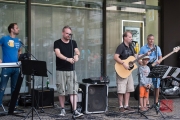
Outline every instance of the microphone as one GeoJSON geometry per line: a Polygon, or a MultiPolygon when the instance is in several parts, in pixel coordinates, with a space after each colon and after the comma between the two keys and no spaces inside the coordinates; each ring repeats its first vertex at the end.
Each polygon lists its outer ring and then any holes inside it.
{"type": "Polygon", "coordinates": [[[135,41],[132,40],[132,42],[136,44],[137,43],[139,42],[135,41]]]}
{"type": "Polygon", "coordinates": [[[24,44],[20,39],[19,41],[22,46],[24,46],[24,44]]]}
{"type": "Polygon", "coordinates": [[[139,42],[135,41],[132,40],[130,44],[130,45],[135,47],[137,45],[135,44],[139,42]]]}

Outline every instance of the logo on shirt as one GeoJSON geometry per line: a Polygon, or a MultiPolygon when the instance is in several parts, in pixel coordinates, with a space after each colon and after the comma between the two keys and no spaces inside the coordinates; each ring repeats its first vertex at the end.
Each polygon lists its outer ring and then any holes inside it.
{"type": "Polygon", "coordinates": [[[147,77],[149,73],[148,70],[144,70],[143,72],[144,76],[146,76],[147,77]]]}
{"type": "Polygon", "coordinates": [[[14,47],[14,41],[13,40],[9,40],[8,43],[8,44],[10,47],[14,47]]]}

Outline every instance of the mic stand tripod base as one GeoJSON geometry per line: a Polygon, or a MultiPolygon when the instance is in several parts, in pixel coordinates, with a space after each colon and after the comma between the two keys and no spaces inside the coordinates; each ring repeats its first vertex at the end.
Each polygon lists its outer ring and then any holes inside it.
{"type": "Polygon", "coordinates": [[[32,90],[33,88],[32,97],[32,103],[31,108],[24,119],[25,120],[31,112],[32,114],[31,118],[32,116],[32,120],[33,120],[33,114],[34,116],[33,112],[34,110],[36,114],[39,118],[41,120],[41,119],[37,111],[34,106],[34,70],[32,76],[33,87],[32,90]]]}
{"type": "Polygon", "coordinates": [[[41,108],[40,113],[44,113],[44,110],[42,109],[41,108]]]}
{"type": "Polygon", "coordinates": [[[147,119],[149,118],[144,114],[149,110],[145,111],[140,111],[140,107],[138,107],[138,113],[142,114],[140,115],[143,116],[147,119]]]}
{"type": "Polygon", "coordinates": [[[160,113],[163,118],[165,119],[165,118],[161,112],[159,108],[160,107],[155,106],[157,105],[155,104],[153,105],[152,105],[150,109],[154,108],[156,110],[156,114],[160,113]]]}
{"type": "Polygon", "coordinates": [[[32,111],[34,110],[36,114],[39,118],[41,120],[41,119],[37,111],[34,107],[31,107],[31,108],[24,119],[25,120],[32,111]]]}

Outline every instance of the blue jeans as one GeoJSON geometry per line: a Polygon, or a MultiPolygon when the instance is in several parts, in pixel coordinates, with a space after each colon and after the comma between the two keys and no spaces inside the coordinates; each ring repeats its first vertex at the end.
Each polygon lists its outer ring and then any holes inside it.
{"type": "Polygon", "coordinates": [[[4,92],[6,88],[9,78],[11,77],[11,96],[12,94],[15,89],[19,74],[19,68],[2,68],[1,74],[0,89],[0,106],[2,104],[2,100],[4,95],[4,92]]]}
{"type": "Polygon", "coordinates": [[[154,88],[159,88],[160,86],[160,78],[152,78],[152,82],[154,86],[154,88]]]}

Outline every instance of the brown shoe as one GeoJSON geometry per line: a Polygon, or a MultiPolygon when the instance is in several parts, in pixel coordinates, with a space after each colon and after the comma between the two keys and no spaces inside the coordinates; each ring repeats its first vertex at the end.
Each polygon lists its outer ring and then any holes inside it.
{"type": "Polygon", "coordinates": [[[147,110],[146,111],[150,109],[147,107],[143,107],[147,110]]]}
{"type": "Polygon", "coordinates": [[[140,107],[140,110],[143,111],[147,111],[145,107],[140,107]]]}
{"type": "Polygon", "coordinates": [[[129,106],[125,108],[124,109],[131,112],[136,111],[129,106]]]}
{"type": "Polygon", "coordinates": [[[124,107],[120,107],[119,110],[121,112],[125,112],[125,111],[124,107]]]}

